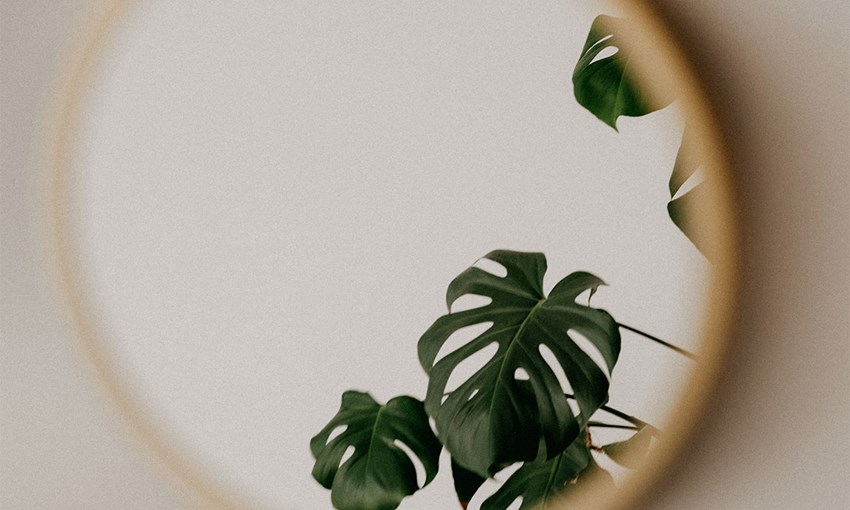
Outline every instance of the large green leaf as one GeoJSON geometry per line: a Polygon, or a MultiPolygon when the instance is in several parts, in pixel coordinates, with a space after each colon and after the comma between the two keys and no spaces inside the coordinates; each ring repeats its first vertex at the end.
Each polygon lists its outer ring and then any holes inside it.
{"type": "Polygon", "coordinates": [[[581,433],[566,450],[548,461],[526,463],[508,478],[499,490],[482,503],[481,510],[506,510],[517,498],[522,497],[521,510],[536,508],[543,510],[550,507],[548,503],[566,490],[593,461],[586,443],[585,435],[581,433]]]}
{"type": "Polygon", "coordinates": [[[622,35],[629,28],[624,20],[602,15],[594,20],[581,54],[573,73],[574,94],[578,102],[601,120],[616,130],[617,119],[621,116],[641,116],[664,107],[672,101],[673,97],[656,98],[652,99],[639,87],[630,65],[632,54],[622,35]],[[608,56],[610,51],[617,51],[608,56]]]}
{"type": "Polygon", "coordinates": [[[396,440],[402,442],[418,457],[425,469],[427,485],[437,473],[441,445],[431,430],[422,402],[407,396],[395,397],[382,407],[369,394],[355,391],[348,391],[343,394],[340,410],[322,431],[311,440],[310,447],[316,461],[312,473],[316,480],[331,491],[332,502],[335,508],[343,510],[387,510],[396,508],[402,499],[419,489],[415,466],[405,451],[395,444],[396,440]],[[354,453],[343,463],[343,458],[348,447],[354,447],[354,453]],[[340,427],[347,427],[341,434],[329,440],[332,433],[340,427]]]}
{"type": "Polygon", "coordinates": [[[507,276],[500,277],[473,266],[456,277],[447,288],[448,308],[463,295],[479,295],[491,298],[491,302],[483,307],[448,314],[438,319],[418,341],[419,361],[430,377],[425,403],[426,412],[435,420],[438,435],[457,463],[483,476],[491,475],[506,464],[541,457],[550,458],[562,452],[578,435],[583,421],[607,401],[609,382],[605,370],[612,371],[620,352],[620,336],[616,322],[607,312],[575,303],[577,296],[587,290],[593,291],[605,282],[587,272],[576,272],[561,280],[546,297],[541,289],[547,261],[542,253],[525,253],[499,250],[484,256],[507,269],[507,276]],[[479,369],[451,393],[445,388],[452,373],[466,359],[493,344],[498,345],[495,354],[479,369]],[[463,327],[492,322],[487,330],[435,363],[435,358],[449,337],[463,327]],[[580,409],[580,417],[574,416],[556,374],[542,354],[543,345],[551,352],[571,385],[580,409]],[[606,366],[601,367],[575,343],[571,330],[584,336],[600,353],[606,366]],[[517,375],[520,368],[527,374],[527,382],[517,375]]]}

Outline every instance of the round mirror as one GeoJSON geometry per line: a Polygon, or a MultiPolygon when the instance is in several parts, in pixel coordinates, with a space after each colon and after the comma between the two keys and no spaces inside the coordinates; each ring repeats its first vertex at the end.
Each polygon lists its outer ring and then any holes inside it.
{"type": "Polygon", "coordinates": [[[734,231],[728,177],[714,125],[692,74],[656,18],[630,4],[489,2],[213,2],[189,1],[118,4],[85,51],[71,87],[57,148],[54,201],[60,266],[84,343],[113,395],[151,446],[179,476],[217,505],[250,508],[451,508],[516,509],[573,496],[608,508],[634,500],[682,443],[716,375],[733,295],[734,231]]]}

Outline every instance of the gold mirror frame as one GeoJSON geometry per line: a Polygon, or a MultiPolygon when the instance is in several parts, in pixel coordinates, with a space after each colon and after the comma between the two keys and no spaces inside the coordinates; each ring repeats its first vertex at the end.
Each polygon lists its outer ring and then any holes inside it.
{"type": "MultiPolygon", "coordinates": [[[[570,500],[580,508],[618,510],[632,507],[645,498],[684,448],[705,408],[721,368],[732,326],[737,294],[739,230],[730,171],[718,125],[696,74],[678,46],[672,33],[655,10],[642,1],[619,0],[614,2],[642,29],[626,36],[630,47],[651,50],[655,58],[639,59],[635,68],[640,82],[651,94],[659,72],[668,75],[677,85],[682,110],[696,128],[696,139],[701,141],[701,157],[707,167],[715,169],[715,190],[708,229],[716,247],[700,338],[700,361],[692,371],[676,404],[676,419],[664,424],[664,438],[645,462],[627,478],[623,486],[613,493],[594,490],[593,484],[570,500]]],[[[76,335],[108,395],[137,432],[143,446],[199,500],[214,508],[257,508],[261,506],[212,482],[213,477],[176,451],[169,437],[144,412],[103,350],[102,331],[89,312],[90,308],[80,281],[78,256],[70,249],[72,237],[68,212],[69,202],[70,163],[73,153],[72,141],[99,56],[135,0],[101,0],[99,15],[84,32],[78,47],[72,53],[59,86],[45,162],[47,173],[45,199],[48,235],[54,250],[54,267],[76,335]]]]}

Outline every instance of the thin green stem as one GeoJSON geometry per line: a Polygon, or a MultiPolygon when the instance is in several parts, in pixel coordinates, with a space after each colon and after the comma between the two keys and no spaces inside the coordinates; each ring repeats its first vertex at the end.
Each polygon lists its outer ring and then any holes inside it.
{"type": "MultiPolygon", "coordinates": [[[[606,405],[602,405],[600,409],[609,413],[630,423],[639,429],[649,426],[652,427],[652,425],[633,416],[627,414],[614,408],[610,407],[606,405]]],[[[572,394],[564,394],[569,399],[576,400],[576,397],[572,394]]]]}
{"type": "Polygon", "coordinates": [[[627,325],[620,323],[616,323],[619,327],[643,336],[675,351],[691,359],[697,359],[696,355],[682,348],[661,339],[655,336],[627,325]]]}
{"type": "Polygon", "coordinates": [[[647,426],[652,426],[647,423],[637,418],[622,412],[609,406],[603,405],[600,409],[631,423],[639,428],[643,428],[647,426]]]}
{"type": "Polygon", "coordinates": [[[637,431],[641,429],[634,425],[630,425],[612,424],[594,421],[590,421],[586,424],[591,427],[604,428],[631,430],[637,431]]]}

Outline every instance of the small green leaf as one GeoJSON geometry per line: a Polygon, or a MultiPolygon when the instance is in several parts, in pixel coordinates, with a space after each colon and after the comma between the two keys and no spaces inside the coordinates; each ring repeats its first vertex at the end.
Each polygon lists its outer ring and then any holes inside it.
{"type": "Polygon", "coordinates": [[[589,417],[607,401],[609,382],[604,368],[599,366],[575,343],[571,330],[583,335],[601,354],[609,374],[616,362],[621,348],[618,325],[607,312],[575,303],[579,294],[605,284],[590,273],[576,272],[561,280],[546,298],[541,287],[547,263],[543,254],[498,250],[484,256],[507,269],[506,277],[499,277],[476,267],[469,268],[452,281],[447,292],[448,306],[465,294],[488,296],[492,301],[485,306],[446,315],[440,318],[424,333],[418,343],[420,363],[430,377],[425,403],[426,412],[435,419],[438,436],[457,463],[483,476],[490,476],[506,464],[536,459],[542,450],[543,458],[550,458],[562,452],[578,435],[583,422],[574,415],[556,375],[542,354],[544,346],[553,355],[571,385],[582,416],[589,417]],[[475,373],[446,396],[446,386],[451,375],[461,362],[493,344],[497,346],[495,354],[475,373]],[[436,356],[450,336],[459,329],[482,323],[492,323],[489,329],[435,363],[436,356]],[[521,368],[529,378],[524,381],[516,375],[521,368]]]}
{"type": "Polygon", "coordinates": [[[622,36],[629,27],[624,20],[603,15],[597,17],[592,24],[589,34],[573,73],[574,94],[578,102],[601,120],[616,130],[617,119],[621,116],[641,116],[667,106],[674,98],[668,97],[653,101],[640,88],[630,66],[632,55],[622,36]],[[598,58],[606,50],[616,52],[598,58]]]}
{"type": "MultiPolygon", "coordinates": [[[[704,165],[698,157],[694,139],[690,129],[686,126],[677,155],[669,183],[669,190],[671,199],[667,206],[668,214],[673,222],[688,238],[707,259],[711,260],[711,243],[699,224],[707,214],[709,208],[705,201],[709,198],[706,183],[701,181],[685,193],[681,193],[682,189],[688,181],[697,178],[696,173],[704,165]]],[[[705,173],[705,179],[709,179],[711,174],[705,173]]]]}
{"type": "Polygon", "coordinates": [[[712,245],[706,233],[700,227],[701,218],[708,209],[705,205],[709,198],[709,190],[703,183],[696,186],[686,193],[670,201],[667,205],[668,214],[673,222],[688,238],[705,257],[712,260],[712,245]]]}
{"type": "Polygon", "coordinates": [[[682,138],[668,185],[671,199],[675,197],[681,188],[699,169],[703,164],[697,159],[696,154],[697,153],[691,129],[686,125],[682,138]]]}
{"type": "Polygon", "coordinates": [[[522,503],[519,510],[525,510],[533,508],[543,509],[550,508],[549,503],[568,488],[571,483],[591,464],[592,458],[589,449],[585,443],[587,437],[581,433],[564,452],[547,461],[535,462],[527,462],[508,478],[499,490],[482,503],[481,510],[506,510],[517,498],[522,497],[522,503]]]}
{"type": "Polygon", "coordinates": [[[368,393],[348,391],[343,394],[340,410],[322,431],[311,440],[310,447],[316,462],[311,474],[323,487],[330,489],[333,507],[342,510],[394,510],[403,498],[419,489],[415,466],[405,451],[396,445],[395,440],[404,443],[419,459],[425,468],[426,478],[423,486],[429,484],[437,472],[441,445],[431,430],[422,402],[407,396],[395,397],[382,407],[368,393]],[[343,458],[348,447],[354,447],[354,454],[343,462],[343,458]],[[329,440],[330,435],[339,427],[346,427],[342,433],[329,440]]]}
{"type": "Polygon", "coordinates": [[[649,453],[652,438],[657,431],[653,427],[645,426],[626,440],[602,446],[603,451],[614,461],[623,466],[632,469],[639,467],[649,453]]]}

